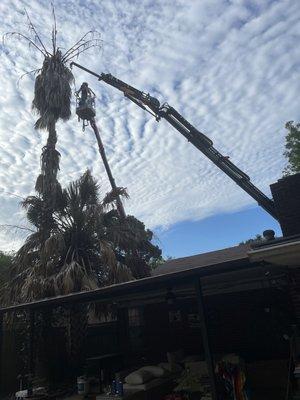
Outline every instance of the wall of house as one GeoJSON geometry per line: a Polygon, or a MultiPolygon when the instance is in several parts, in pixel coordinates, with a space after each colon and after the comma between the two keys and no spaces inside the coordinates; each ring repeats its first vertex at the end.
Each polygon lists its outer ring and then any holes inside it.
{"type": "MultiPolygon", "coordinates": [[[[289,347],[288,341],[284,339],[284,334],[289,333],[290,319],[291,318],[288,300],[286,293],[275,289],[264,289],[254,291],[212,296],[205,298],[208,320],[209,334],[213,353],[218,356],[227,353],[236,353],[248,361],[288,357],[289,347]]],[[[170,307],[166,303],[154,304],[145,306],[144,315],[144,353],[160,358],[166,357],[166,352],[182,348],[188,354],[203,354],[200,327],[197,312],[197,302],[193,299],[183,300],[177,299],[174,305],[170,307]]]]}
{"type": "MultiPolygon", "coordinates": [[[[109,323],[90,326],[88,330],[86,357],[119,352],[123,357],[118,366],[135,365],[146,363],[157,363],[161,361],[166,361],[166,352],[183,349],[187,355],[198,354],[204,358],[196,299],[185,299],[178,296],[172,305],[168,305],[165,301],[153,304],[132,306],[128,309],[124,307],[119,310],[118,319],[109,323]]],[[[292,317],[287,291],[280,288],[263,288],[256,290],[209,296],[204,297],[207,311],[209,332],[212,350],[216,357],[228,353],[235,353],[241,356],[248,363],[261,360],[288,359],[289,353],[289,342],[284,339],[284,335],[289,333],[292,317]]],[[[15,333],[5,332],[3,344],[1,379],[16,390],[16,377],[20,369],[20,352],[15,333]]],[[[57,328],[49,335],[53,339],[53,343],[50,347],[56,349],[56,356],[62,369],[65,364],[62,350],[64,334],[57,328]],[[59,347],[59,337],[62,343],[59,347]]]]}

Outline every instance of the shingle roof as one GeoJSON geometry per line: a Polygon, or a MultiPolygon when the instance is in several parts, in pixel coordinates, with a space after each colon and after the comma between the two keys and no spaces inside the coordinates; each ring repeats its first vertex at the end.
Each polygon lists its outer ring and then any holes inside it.
{"type": "Polygon", "coordinates": [[[250,245],[243,244],[241,245],[205,253],[192,256],[174,259],[166,261],[165,263],[159,266],[153,271],[152,275],[163,275],[168,273],[177,272],[185,270],[199,267],[203,267],[212,266],[221,263],[240,259],[247,258],[247,253],[250,249],[250,245]]]}
{"type": "Polygon", "coordinates": [[[156,290],[163,287],[164,289],[170,284],[185,284],[191,279],[194,283],[195,276],[209,276],[218,273],[230,272],[250,265],[247,255],[248,246],[239,246],[235,247],[198,255],[169,261],[157,269],[154,276],[108,286],[89,291],[83,291],[39,300],[27,303],[0,308],[0,314],[13,311],[20,309],[37,309],[45,307],[55,307],[60,305],[82,303],[87,303],[96,301],[103,302],[110,302],[121,301],[142,292],[156,290]]]}

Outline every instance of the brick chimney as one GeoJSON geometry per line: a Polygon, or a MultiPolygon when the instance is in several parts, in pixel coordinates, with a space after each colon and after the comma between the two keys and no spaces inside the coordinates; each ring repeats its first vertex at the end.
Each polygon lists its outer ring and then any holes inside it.
{"type": "Polygon", "coordinates": [[[275,183],[270,186],[274,201],[278,217],[279,222],[282,230],[283,236],[289,236],[296,235],[300,234],[300,173],[284,177],[280,179],[275,183]]]}

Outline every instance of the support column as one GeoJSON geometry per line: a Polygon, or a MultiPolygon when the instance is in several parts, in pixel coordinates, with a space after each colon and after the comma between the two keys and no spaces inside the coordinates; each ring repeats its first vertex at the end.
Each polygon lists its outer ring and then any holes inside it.
{"type": "Polygon", "coordinates": [[[207,364],[209,376],[210,378],[212,397],[213,400],[218,400],[217,388],[214,364],[213,357],[211,351],[208,333],[207,324],[207,318],[205,310],[204,300],[203,295],[201,282],[200,278],[198,278],[195,285],[197,301],[198,303],[198,309],[199,313],[201,330],[202,338],[205,354],[205,359],[207,364]]]}
{"type": "Polygon", "coordinates": [[[30,397],[33,393],[33,387],[34,367],[34,354],[35,356],[34,347],[34,327],[35,319],[34,310],[30,310],[29,313],[29,347],[28,378],[28,394],[30,397]]]}
{"type": "Polygon", "coordinates": [[[3,330],[3,313],[0,313],[0,393],[1,391],[1,390],[3,382],[3,356],[2,352],[3,348],[3,339],[4,335],[3,330]]]}

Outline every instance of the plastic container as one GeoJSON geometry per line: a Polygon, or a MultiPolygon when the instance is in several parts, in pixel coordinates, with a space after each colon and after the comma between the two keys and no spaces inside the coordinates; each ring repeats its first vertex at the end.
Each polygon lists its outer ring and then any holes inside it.
{"type": "Polygon", "coordinates": [[[89,382],[85,376],[81,376],[77,378],[77,390],[79,395],[84,395],[88,393],[89,389],[89,382]]]}
{"type": "Polygon", "coordinates": [[[113,380],[112,383],[112,394],[115,395],[117,394],[117,384],[116,380],[113,380]]]}
{"type": "Polygon", "coordinates": [[[118,396],[122,397],[124,393],[123,389],[123,385],[122,381],[117,381],[117,392],[118,396]]]}

